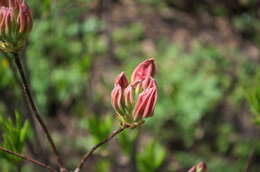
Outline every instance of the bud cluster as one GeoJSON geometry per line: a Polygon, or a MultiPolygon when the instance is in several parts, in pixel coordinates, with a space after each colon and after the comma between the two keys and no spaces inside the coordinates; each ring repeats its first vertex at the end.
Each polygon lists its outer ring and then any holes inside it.
{"type": "Polygon", "coordinates": [[[0,0],[0,50],[4,51],[5,52],[15,52],[22,48],[24,45],[29,32],[31,31],[32,27],[32,17],[31,12],[28,6],[24,0],[0,0]]]}
{"type": "Polygon", "coordinates": [[[113,90],[111,94],[111,101],[116,113],[121,121],[123,125],[127,125],[132,128],[136,127],[144,122],[144,118],[150,117],[153,115],[157,99],[157,87],[156,82],[153,77],[155,73],[155,67],[153,59],[148,59],[138,65],[132,73],[131,82],[129,83],[124,73],[125,72],[120,73],[116,79],[113,90]]]}

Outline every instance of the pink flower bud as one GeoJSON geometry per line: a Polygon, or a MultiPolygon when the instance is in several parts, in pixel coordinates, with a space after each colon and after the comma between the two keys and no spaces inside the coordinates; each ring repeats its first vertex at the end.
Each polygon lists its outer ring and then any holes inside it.
{"type": "Polygon", "coordinates": [[[113,107],[118,114],[119,115],[120,115],[124,112],[123,107],[123,92],[122,88],[118,85],[112,90],[111,97],[111,102],[113,107]]]}
{"type": "Polygon", "coordinates": [[[132,74],[131,81],[133,82],[139,80],[143,80],[147,77],[153,77],[155,73],[155,68],[154,59],[150,58],[152,59],[148,59],[138,65],[135,69],[132,74]]]}
{"type": "Polygon", "coordinates": [[[128,85],[128,81],[124,73],[125,72],[121,72],[118,76],[115,81],[115,85],[114,83],[115,86],[120,85],[123,89],[127,87],[128,85]]]}
{"type": "Polygon", "coordinates": [[[0,3],[0,49],[6,52],[16,52],[24,46],[26,39],[32,28],[32,17],[31,12],[28,6],[24,0],[1,0],[0,3]]]}
{"type": "Polygon", "coordinates": [[[207,167],[205,163],[203,162],[202,162],[198,163],[198,164],[193,166],[188,172],[207,172],[207,167]]]}
{"type": "Polygon", "coordinates": [[[131,85],[130,85],[125,89],[124,94],[126,108],[127,106],[129,110],[130,109],[131,109],[134,103],[134,95],[135,97],[134,87],[131,85]]]}
{"type": "Polygon", "coordinates": [[[32,27],[32,19],[31,12],[29,8],[25,2],[26,1],[21,1],[21,3],[19,3],[19,12],[17,20],[18,20],[19,30],[20,33],[29,33],[31,31],[32,27]]]}
{"type": "Polygon", "coordinates": [[[196,166],[194,166],[190,169],[189,170],[188,172],[196,172],[196,166]]]}
{"type": "Polygon", "coordinates": [[[120,73],[116,79],[114,84],[114,88],[111,94],[111,99],[112,105],[120,119],[123,125],[127,125],[132,128],[140,125],[145,121],[142,119],[152,116],[154,112],[155,106],[157,99],[157,90],[156,81],[152,77],[154,74],[155,69],[153,59],[149,59],[138,65],[133,74],[133,81],[129,84],[127,79],[124,73],[120,73]]]}
{"type": "Polygon", "coordinates": [[[0,10],[0,33],[1,37],[3,37],[9,33],[11,23],[12,11],[11,9],[5,7],[1,7],[0,10]]]}
{"type": "Polygon", "coordinates": [[[155,87],[151,88],[150,88],[143,91],[139,96],[136,103],[133,116],[135,120],[137,119],[149,117],[153,116],[154,111],[157,99],[157,88],[155,87]]]}

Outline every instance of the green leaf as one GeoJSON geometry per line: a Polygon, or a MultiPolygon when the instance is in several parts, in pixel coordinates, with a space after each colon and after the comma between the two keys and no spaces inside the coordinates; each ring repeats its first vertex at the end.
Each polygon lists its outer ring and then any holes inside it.
{"type": "MultiPolygon", "coordinates": [[[[20,153],[25,145],[25,143],[29,129],[29,122],[27,121],[23,122],[20,113],[16,112],[15,113],[15,121],[13,121],[10,119],[3,116],[0,116],[0,128],[3,134],[2,135],[2,141],[1,145],[6,148],[18,153],[20,153]]],[[[11,163],[15,164],[20,162],[22,160],[21,159],[9,154],[2,152],[0,152],[0,156],[4,158],[11,163]]]]}
{"type": "Polygon", "coordinates": [[[138,168],[143,172],[153,172],[157,170],[160,167],[164,161],[166,157],[166,151],[163,146],[162,146],[157,142],[154,140],[149,140],[143,151],[138,154],[138,168]]]}
{"type": "Polygon", "coordinates": [[[129,157],[133,149],[134,142],[136,139],[138,135],[139,130],[128,130],[127,132],[123,132],[119,135],[118,136],[118,140],[120,145],[124,152],[125,153],[126,153],[129,157]]]}
{"type": "Polygon", "coordinates": [[[90,115],[92,116],[88,116],[88,118],[82,123],[84,123],[84,127],[86,127],[93,137],[95,141],[96,144],[105,138],[112,132],[113,126],[113,118],[111,115],[107,115],[100,117],[90,115]]]}
{"type": "Polygon", "coordinates": [[[260,125],[260,83],[255,85],[257,85],[257,86],[253,88],[251,88],[248,92],[247,98],[250,106],[250,108],[252,112],[253,121],[257,124],[260,125]]]}
{"type": "Polygon", "coordinates": [[[20,142],[24,142],[28,134],[29,129],[29,125],[30,126],[28,121],[26,120],[23,126],[23,127],[20,132],[20,142]]]}

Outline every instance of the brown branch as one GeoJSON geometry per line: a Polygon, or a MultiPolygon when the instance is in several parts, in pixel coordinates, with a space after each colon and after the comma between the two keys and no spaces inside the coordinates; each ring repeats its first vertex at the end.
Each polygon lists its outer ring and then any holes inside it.
{"type": "Polygon", "coordinates": [[[62,162],[60,158],[59,154],[52,138],[47,128],[47,127],[42,119],[38,110],[33,100],[31,92],[29,88],[29,84],[28,84],[26,79],[24,70],[18,53],[13,53],[16,66],[19,72],[22,82],[22,86],[24,95],[26,98],[29,104],[33,114],[36,118],[40,124],[43,129],[44,133],[45,133],[53,151],[56,157],[57,162],[59,167],[60,167],[60,171],[65,171],[65,169],[63,167],[62,162]]]}
{"type": "MultiPolygon", "coordinates": [[[[21,90],[22,88],[23,90],[22,82],[20,80],[16,66],[13,60],[13,56],[7,53],[4,53],[4,54],[7,58],[9,62],[9,65],[16,82],[17,82],[21,90]]],[[[32,115],[29,115],[28,117],[31,125],[33,129],[33,132],[36,142],[38,150],[40,147],[40,152],[44,152],[43,151],[39,136],[37,133],[37,130],[35,121],[32,115]]],[[[29,105],[27,100],[26,97],[23,96],[23,102],[24,100],[27,104],[27,107],[26,112],[27,114],[30,110],[30,105],[29,105]]],[[[30,145],[29,148],[32,153],[35,154],[35,151],[32,150],[34,149],[33,145],[30,145]]]]}
{"type": "Polygon", "coordinates": [[[123,131],[127,128],[129,127],[125,125],[126,126],[123,126],[114,131],[113,132],[112,134],[102,141],[96,145],[88,152],[84,155],[76,169],[75,168],[74,172],[80,172],[80,171],[84,164],[92,155],[99,147],[107,143],[108,142],[114,137],[123,131]]]}
{"type": "Polygon", "coordinates": [[[52,172],[57,172],[54,168],[47,165],[43,163],[33,159],[33,158],[17,153],[7,149],[0,146],[0,151],[1,151],[11,154],[15,156],[23,159],[24,160],[28,161],[37,165],[45,168],[50,170],[52,172]]]}

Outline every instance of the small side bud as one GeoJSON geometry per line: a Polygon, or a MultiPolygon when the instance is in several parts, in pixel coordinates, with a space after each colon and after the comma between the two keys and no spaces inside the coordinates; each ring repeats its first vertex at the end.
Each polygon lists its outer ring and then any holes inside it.
{"type": "Polygon", "coordinates": [[[29,8],[25,2],[26,1],[22,1],[19,5],[19,10],[18,19],[17,17],[19,28],[19,32],[22,34],[26,34],[30,33],[30,32],[32,28],[32,19],[31,12],[29,8]]]}
{"type": "Polygon", "coordinates": [[[188,172],[207,172],[207,167],[205,163],[203,162],[202,162],[198,163],[198,164],[193,166],[188,172]]]}
{"type": "Polygon", "coordinates": [[[1,37],[3,37],[9,34],[11,27],[10,29],[11,25],[12,9],[7,8],[5,7],[1,7],[0,10],[0,33],[1,37]]]}
{"type": "Polygon", "coordinates": [[[111,94],[111,102],[113,107],[119,116],[120,115],[123,113],[123,105],[122,107],[123,101],[123,96],[122,98],[123,94],[122,96],[123,93],[122,88],[120,86],[116,86],[113,90],[111,94]]]}
{"type": "Polygon", "coordinates": [[[129,110],[130,109],[131,109],[134,103],[134,89],[132,85],[130,85],[125,89],[124,94],[126,108],[127,106],[129,110]]]}

